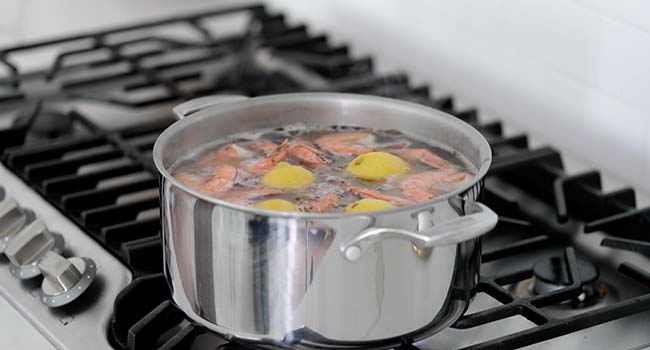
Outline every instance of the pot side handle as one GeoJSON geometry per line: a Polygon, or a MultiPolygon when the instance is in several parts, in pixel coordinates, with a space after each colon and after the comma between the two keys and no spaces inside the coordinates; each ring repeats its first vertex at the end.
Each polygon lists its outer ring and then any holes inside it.
{"type": "Polygon", "coordinates": [[[398,239],[410,241],[417,246],[424,248],[438,246],[453,245],[476,238],[490,231],[496,226],[498,219],[497,214],[483,204],[472,201],[466,201],[465,208],[467,214],[447,222],[442,223],[422,232],[417,233],[407,230],[388,228],[368,228],[355,237],[341,244],[340,251],[349,262],[356,262],[370,246],[382,240],[389,239],[398,239]]]}
{"type": "Polygon", "coordinates": [[[248,97],[240,95],[213,95],[189,100],[174,107],[172,110],[177,119],[180,120],[185,118],[203,109],[217,105],[236,102],[247,99],[248,97]]]}

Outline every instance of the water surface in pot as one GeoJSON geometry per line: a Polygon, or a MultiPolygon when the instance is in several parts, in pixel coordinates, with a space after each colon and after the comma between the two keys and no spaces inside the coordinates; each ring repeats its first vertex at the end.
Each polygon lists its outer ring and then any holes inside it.
{"type": "Polygon", "coordinates": [[[245,205],[255,205],[261,208],[289,211],[328,212],[379,210],[429,200],[453,190],[463,183],[471,180],[477,169],[462,154],[441,145],[433,140],[424,140],[394,129],[384,130],[342,125],[330,126],[295,123],[282,127],[261,129],[229,135],[195,148],[175,162],[170,171],[181,182],[208,195],[245,205]]]}

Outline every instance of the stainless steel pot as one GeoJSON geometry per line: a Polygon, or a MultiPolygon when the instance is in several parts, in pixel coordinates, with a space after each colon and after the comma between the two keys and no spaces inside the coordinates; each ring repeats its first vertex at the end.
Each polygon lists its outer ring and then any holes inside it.
{"type": "Polygon", "coordinates": [[[495,227],[498,218],[491,210],[476,201],[491,160],[490,146],[478,131],[456,118],[424,106],[391,99],[351,94],[303,93],[250,98],[235,96],[213,96],[190,101],[176,107],[174,111],[181,119],[162,133],[154,146],[154,161],[160,172],[165,270],[176,303],[191,319],[225,336],[277,346],[317,348],[393,347],[405,340],[415,341],[429,336],[450,325],[466,310],[479,275],[480,255],[480,236],[495,227]],[[234,133],[291,124],[296,122],[364,126],[383,129],[399,129],[406,133],[435,140],[461,153],[479,169],[472,183],[432,201],[385,211],[361,214],[327,214],[275,212],[237,205],[198,193],[175,180],[168,172],[172,164],[188,152],[214,140],[234,133]]]}

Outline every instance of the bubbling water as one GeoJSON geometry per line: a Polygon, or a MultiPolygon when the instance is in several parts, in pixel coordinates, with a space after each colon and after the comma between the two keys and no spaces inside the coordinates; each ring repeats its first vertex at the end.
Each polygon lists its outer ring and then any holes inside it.
{"type": "Polygon", "coordinates": [[[256,130],[231,135],[196,149],[175,162],[170,171],[177,179],[193,189],[215,197],[244,205],[253,205],[267,199],[281,199],[292,203],[302,211],[319,211],[317,204],[332,193],[338,200],[324,211],[331,212],[343,212],[346,207],[364,197],[373,197],[377,193],[396,206],[422,201],[405,193],[405,187],[415,180],[412,175],[421,173],[431,175],[431,183],[414,184],[431,193],[432,198],[454,190],[471,179],[476,172],[476,168],[459,153],[436,144],[434,140],[423,140],[405,134],[397,130],[382,130],[343,125],[329,126],[296,123],[279,128],[256,130]],[[408,164],[408,172],[387,176],[378,180],[369,180],[355,176],[346,168],[359,154],[372,151],[395,154],[408,164]],[[256,191],[270,188],[261,181],[265,173],[272,169],[280,160],[309,170],[314,176],[313,182],[301,188],[281,189],[271,194],[257,195],[256,191]],[[322,164],[311,164],[289,153],[280,159],[270,160],[279,147],[285,143],[289,145],[304,145],[306,150],[312,153],[322,160],[322,164]],[[445,167],[435,166],[414,158],[403,156],[405,152],[409,154],[413,150],[426,150],[444,161],[445,167]],[[233,167],[237,170],[235,178],[219,178],[214,174],[223,166],[233,167]],[[323,137],[334,135],[334,140],[345,139],[345,135],[359,135],[367,135],[351,142],[343,141],[325,144],[323,137]],[[223,181],[227,186],[218,191],[205,191],[208,181],[223,181]],[[435,176],[459,173],[468,175],[454,177],[453,181],[437,181],[435,176]],[[268,167],[259,172],[249,170],[266,160],[268,167]],[[351,153],[339,152],[340,147],[350,146],[356,151],[351,153]],[[371,195],[355,192],[350,188],[360,188],[370,191],[371,195]]]}

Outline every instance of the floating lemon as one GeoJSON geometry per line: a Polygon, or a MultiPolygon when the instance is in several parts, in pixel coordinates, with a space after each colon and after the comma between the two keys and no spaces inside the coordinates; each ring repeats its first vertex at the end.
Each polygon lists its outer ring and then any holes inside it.
{"type": "Polygon", "coordinates": [[[345,211],[348,213],[356,213],[365,212],[376,211],[394,208],[394,205],[386,201],[377,199],[370,198],[366,198],[357,201],[347,206],[345,211]]]}
{"type": "Polygon", "coordinates": [[[409,168],[407,163],[397,156],[384,152],[369,152],[358,156],[347,165],[346,169],[356,177],[367,180],[380,180],[392,175],[397,175],[405,173],[409,168]]]}
{"type": "Polygon", "coordinates": [[[270,187],[282,189],[298,189],[306,186],[310,184],[314,181],[315,177],[313,173],[303,167],[291,165],[286,162],[279,162],[276,166],[262,177],[262,183],[270,187]]]}
{"type": "Polygon", "coordinates": [[[281,211],[299,211],[298,207],[292,203],[286,200],[280,199],[270,199],[257,203],[255,206],[256,208],[263,209],[281,211]]]}

